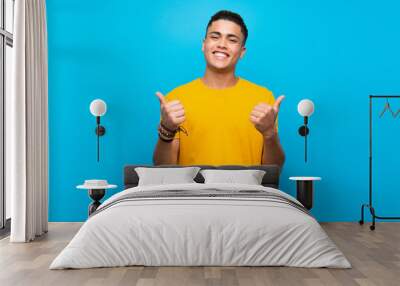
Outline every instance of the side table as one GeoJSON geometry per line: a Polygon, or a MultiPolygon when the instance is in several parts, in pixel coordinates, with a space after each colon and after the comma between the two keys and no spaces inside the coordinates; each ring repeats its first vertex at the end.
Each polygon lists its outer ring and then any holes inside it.
{"type": "Polygon", "coordinates": [[[107,189],[116,188],[117,186],[118,185],[114,185],[108,184],[107,180],[85,180],[85,181],[83,185],[79,185],[75,188],[80,189],[88,189],[88,193],[89,197],[94,201],[88,206],[88,215],[90,216],[101,204],[100,200],[103,198],[107,189]]]}
{"type": "Polygon", "coordinates": [[[313,206],[313,181],[317,181],[322,179],[319,177],[289,177],[290,180],[292,180],[296,181],[297,185],[297,200],[303,204],[306,209],[311,210],[313,206]]]}

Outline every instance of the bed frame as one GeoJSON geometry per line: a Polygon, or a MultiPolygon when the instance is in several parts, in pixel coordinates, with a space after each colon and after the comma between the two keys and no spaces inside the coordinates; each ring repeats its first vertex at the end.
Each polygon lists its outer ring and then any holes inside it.
{"type": "MultiPolygon", "coordinates": [[[[217,166],[205,165],[190,165],[192,166],[196,166],[202,169],[210,169],[233,170],[238,170],[255,169],[267,171],[262,180],[262,185],[268,187],[279,189],[279,180],[280,170],[279,166],[275,165],[256,165],[252,166],[230,165],[217,166]]],[[[138,185],[139,178],[135,170],[136,167],[161,168],[176,168],[187,167],[189,166],[169,165],[160,165],[156,166],[150,165],[126,165],[124,168],[124,189],[135,187],[138,185]]],[[[198,183],[204,183],[204,179],[200,173],[193,179],[198,183]]]]}

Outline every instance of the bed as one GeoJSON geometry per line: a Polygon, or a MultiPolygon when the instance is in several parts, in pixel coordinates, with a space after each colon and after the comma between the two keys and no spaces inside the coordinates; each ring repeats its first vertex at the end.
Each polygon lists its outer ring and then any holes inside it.
{"type": "MultiPolygon", "coordinates": [[[[265,171],[260,185],[238,184],[204,183],[204,179],[199,172],[192,183],[143,186],[138,185],[139,178],[135,168],[152,166],[129,165],[124,167],[124,190],[104,201],[97,211],[85,222],[72,240],[52,262],[49,269],[112,267],[136,265],[153,266],[273,266],[351,268],[350,264],[343,254],[330,239],[313,216],[294,198],[279,190],[279,167],[270,165],[252,166],[197,166],[204,170],[210,169],[227,170],[247,170],[256,169],[265,171]]],[[[181,167],[168,165],[151,168],[179,168],[181,167]]]]}

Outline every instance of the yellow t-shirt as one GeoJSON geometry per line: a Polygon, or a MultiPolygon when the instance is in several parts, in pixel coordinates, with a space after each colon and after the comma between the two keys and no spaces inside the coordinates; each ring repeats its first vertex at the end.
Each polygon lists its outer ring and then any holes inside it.
{"type": "Polygon", "coordinates": [[[179,99],[185,109],[185,121],[180,125],[187,131],[187,135],[180,130],[176,135],[180,142],[178,165],[197,165],[201,164],[220,165],[236,164],[245,165],[261,164],[263,147],[263,137],[250,120],[250,113],[255,106],[262,102],[272,105],[275,101],[271,91],[241,78],[237,82],[233,87],[222,89],[213,89],[206,86],[200,78],[171,90],[166,97],[168,101],[179,99]]]}

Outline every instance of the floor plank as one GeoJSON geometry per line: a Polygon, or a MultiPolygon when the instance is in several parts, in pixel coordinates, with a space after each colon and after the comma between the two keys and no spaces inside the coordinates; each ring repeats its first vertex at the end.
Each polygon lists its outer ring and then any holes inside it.
{"type": "Polygon", "coordinates": [[[215,286],[219,285],[236,286],[297,285],[301,286],[336,285],[360,286],[400,285],[400,223],[384,222],[378,223],[375,231],[370,231],[367,225],[361,226],[356,223],[325,223],[321,224],[325,231],[344,253],[352,264],[353,269],[316,269],[281,267],[145,267],[141,266],[74,270],[64,270],[50,271],[48,267],[52,261],[81,227],[82,223],[50,223],[48,233],[31,243],[9,243],[9,238],[0,240],[0,285],[4,286],[31,285],[64,285],[68,286],[79,285],[104,285],[173,286],[187,285],[200,286],[215,286]]]}

